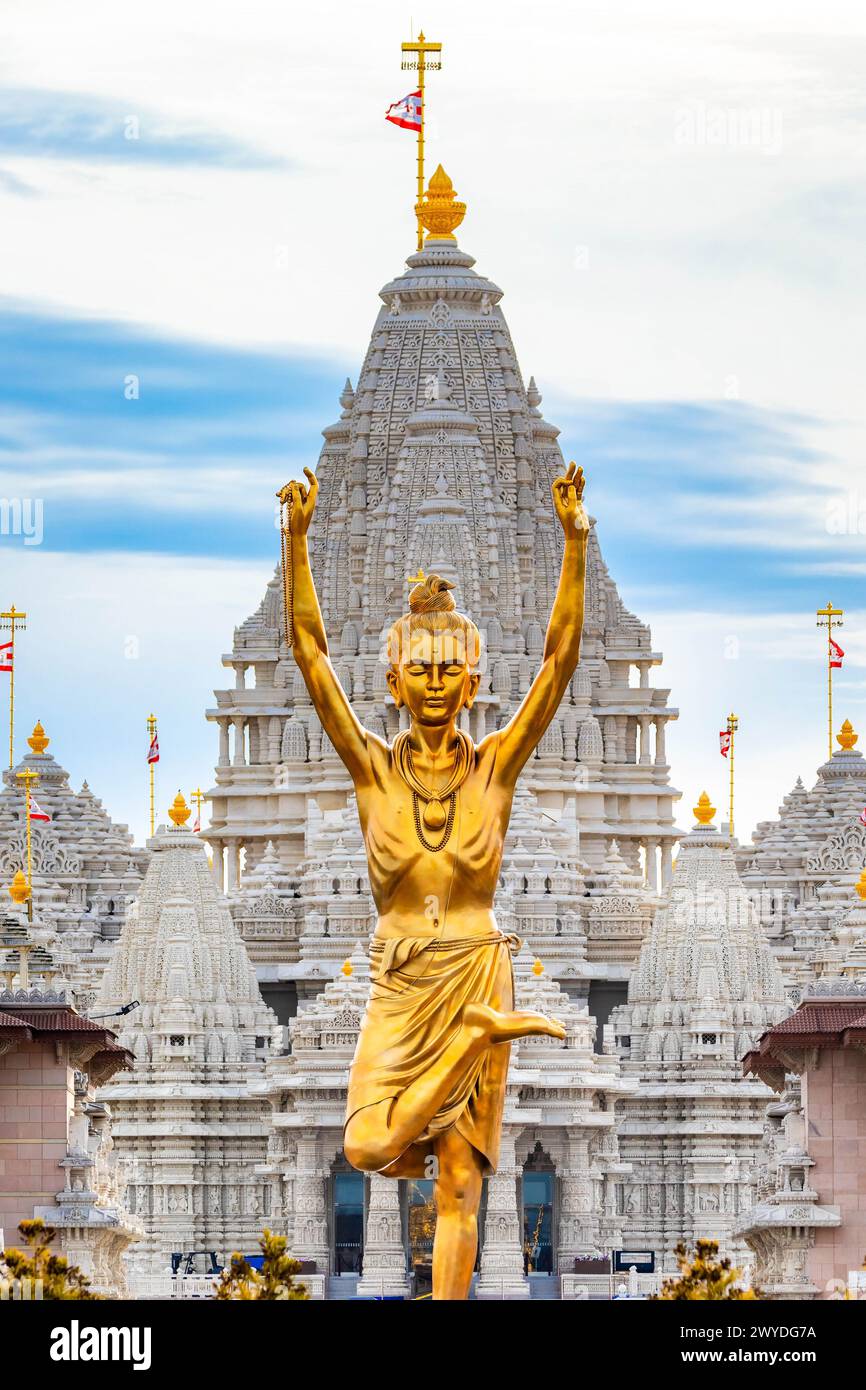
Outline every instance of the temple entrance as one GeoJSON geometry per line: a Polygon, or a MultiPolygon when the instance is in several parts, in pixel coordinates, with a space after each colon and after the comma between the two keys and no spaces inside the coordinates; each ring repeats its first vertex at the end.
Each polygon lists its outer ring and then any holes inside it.
{"type": "Polygon", "coordinates": [[[414,1274],[416,1282],[416,1297],[432,1293],[432,1254],[436,1225],[436,1211],[433,1192],[434,1184],[430,1179],[408,1179],[406,1183],[406,1245],[410,1273],[414,1274]]]}
{"type": "Polygon", "coordinates": [[[333,1270],[335,1275],[360,1274],[362,1269],[365,1219],[365,1175],[350,1169],[343,1159],[344,1171],[335,1164],[332,1180],[333,1270]]]}
{"type": "MultiPolygon", "coordinates": [[[[409,1271],[415,1276],[416,1297],[432,1294],[432,1256],[437,1216],[434,1198],[434,1184],[432,1180],[410,1179],[400,1183],[405,1190],[405,1207],[404,1211],[405,1229],[404,1242],[407,1253],[409,1271]]],[[[484,1179],[478,1215],[479,1245],[475,1267],[476,1273],[480,1264],[481,1238],[486,1216],[488,1181],[484,1179]]]]}
{"type": "Polygon", "coordinates": [[[537,1143],[535,1149],[524,1166],[522,1181],[522,1217],[524,1268],[526,1274],[553,1274],[555,1269],[554,1234],[555,1229],[554,1214],[556,1183],[554,1164],[537,1143]]]}

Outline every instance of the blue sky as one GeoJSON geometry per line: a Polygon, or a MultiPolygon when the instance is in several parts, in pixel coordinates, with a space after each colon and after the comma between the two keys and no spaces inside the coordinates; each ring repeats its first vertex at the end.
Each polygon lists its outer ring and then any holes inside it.
{"type": "MultiPolygon", "coordinates": [[[[337,44],[331,3],[291,24],[279,6],[259,0],[245,17],[223,4],[194,13],[174,46],[159,42],[174,13],[160,0],[146,17],[97,2],[83,34],[53,0],[15,9],[17,40],[0,65],[0,208],[6,245],[0,268],[0,452],[4,495],[43,499],[43,544],[0,535],[0,598],[32,613],[20,646],[19,729],[41,716],[61,761],[141,837],[145,828],[144,718],[152,705],[161,717],[165,795],[211,779],[216,739],[202,718],[235,626],[257,603],[276,556],[273,491],[316,456],[346,375],[356,377],[383,284],[411,250],[411,141],[380,118],[405,85],[394,53],[409,19],[384,3],[347,17],[337,44]]],[[[566,453],[584,463],[606,560],[627,604],[651,627],[681,719],[670,740],[674,780],[691,803],[702,787],[724,793],[715,734],[732,705],[741,716],[741,834],[773,810],[800,772],[809,783],[824,753],[823,670],[814,610],[830,598],[849,612],[837,707],[857,722],[866,704],[863,582],[866,487],[863,459],[863,122],[855,56],[866,48],[866,29],[847,7],[771,6],[762,26],[739,4],[712,26],[671,0],[653,20],[632,4],[562,18],[576,66],[567,92],[556,79],[563,57],[537,42],[552,14],[511,9],[493,48],[508,91],[484,63],[484,18],[445,3],[436,10],[452,56],[430,97],[430,143],[471,205],[461,240],[498,284],[525,373],[535,373],[566,453]],[[471,118],[474,92],[497,139],[471,118]]]]}

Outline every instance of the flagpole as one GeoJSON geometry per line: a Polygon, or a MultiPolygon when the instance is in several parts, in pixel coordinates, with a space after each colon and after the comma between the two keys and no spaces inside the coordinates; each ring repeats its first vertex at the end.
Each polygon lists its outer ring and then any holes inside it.
{"type": "Polygon", "coordinates": [[[27,768],[15,775],[24,782],[25,798],[26,830],[26,872],[28,888],[28,918],[32,923],[33,915],[32,868],[31,802],[31,783],[38,780],[39,774],[31,769],[27,768]]]}
{"type": "Polygon", "coordinates": [[[0,613],[0,626],[4,630],[9,630],[11,634],[10,685],[9,742],[9,765],[10,771],[14,764],[14,663],[16,625],[20,628],[26,628],[26,612],[17,612],[13,604],[9,611],[0,613]]]}
{"type": "Polygon", "coordinates": [[[843,626],[842,618],[845,610],[834,608],[830,601],[825,608],[817,611],[817,626],[827,629],[827,665],[828,687],[828,759],[832,759],[833,753],[833,686],[832,682],[833,664],[833,629],[843,626]]]}
{"type": "MultiPolygon", "coordinates": [[[[417,145],[417,204],[422,204],[424,195],[424,138],[425,108],[425,80],[427,70],[441,70],[441,59],[427,64],[427,53],[441,54],[442,44],[427,42],[424,33],[420,30],[417,41],[404,42],[400,47],[404,56],[401,66],[402,70],[416,70],[418,75],[418,88],[420,95],[420,122],[417,145]],[[416,55],[414,58],[405,55],[416,55]]],[[[420,213],[417,213],[417,251],[423,250],[424,230],[420,213]]]]}
{"type": "Polygon", "coordinates": [[[201,790],[200,786],[190,793],[190,799],[196,803],[197,811],[196,820],[200,828],[201,822],[201,804],[205,798],[205,794],[201,790]]]}
{"type": "MultiPolygon", "coordinates": [[[[149,771],[150,813],[150,837],[153,838],[155,833],[155,763],[150,757],[150,750],[148,763],[149,771]]],[[[156,716],[151,713],[147,719],[147,727],[151,742],[156,732],[157,723],[156,716]]]]}
{"type": "MultiPolygon", "coordinates": [[[[423,48],[419,51],[419,89],[421,94],[420,103],[420,125],[417,144],[417,200],[419,204],[423,201],[424,189],[424,133],[425,111],[425,54],[423,48]]],[[[423,238],[424,230],[419,212],[417,222],[417,251],[421,251],[423,247],[423,238]]],[[[419,34],[419,41],[423,43],[423,30],[419,34]]]]}
{"type": "Polygon", "coordinates": [[[733,841],[734,835],[734,800],[735,792],[734,769],[735,745],[735,735],[738,728],[738,717],[731,712],[727,718],[727,730],[730,736],[729,757],[729,836],[733,841]]]}

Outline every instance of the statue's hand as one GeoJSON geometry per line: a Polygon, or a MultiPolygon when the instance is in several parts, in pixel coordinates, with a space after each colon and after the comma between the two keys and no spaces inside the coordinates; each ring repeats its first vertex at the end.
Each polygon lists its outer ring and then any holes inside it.
{"type": "Polygon", "coordinates": [[[582,467],[576,468],[575,462],[571,462],[566,474],[556,479],[552,486],[554,504],[556,512],[567,538],[586,535],[590,529],[588,517],[582,501],[585,481],[582,467]]]}
{"type": "Polygon", "coordinates": [[[277,494],[281,502],[289,504],[289,528],[291,535],[300,537],[306,535],[312,519],[318,494],[318,482],[314,473],[308,468],[304,468],[305,475],[308,480],[308,487],[298,481],[293,481],[288,484],[277,494]]]}

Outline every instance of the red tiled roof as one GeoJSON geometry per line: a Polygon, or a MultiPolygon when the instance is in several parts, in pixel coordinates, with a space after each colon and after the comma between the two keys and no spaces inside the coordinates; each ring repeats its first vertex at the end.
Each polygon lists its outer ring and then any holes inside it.
{"type": "Polygon", "coordinates": [[[87,1019],[72,1009],[63,1007],[47,1008],[24,1004],[18,1006],[14,1005],[9,1006],[14,1012],[14,1016],[38,1032],[81,1032],[102,1033],[112,1037],[115,1036],[101,1024],[87,1019]]]}
{"type": "Polygon", "coordinates": [[[770,1032],[776,1034],[835,1033],[852,1026],[863,1026],[864,1009],[862,999],[855,999],[848,1003],[836,1001],[826,1003],[808,1000],[801,1004],[795,1012],[775,1026],[770,1032]]]}
{"type": "Polygon", "coordinates": [[[866,1012],[861,998],[827,1000],[807,999],[789,1016],[762,1035],[757,1044],[743,1059],[743,1073],[757,1075],[774,1086],[808,1049],[840,1049],[861,1043],[866,1030],[866,1012]]]}
{"type": "Polygon", "coordinates": [[[87,1033],[100,1035],[106,1044],[114,1041],[116,1034],[102,1024],[88,1019],[79,1014],[71,1007],[48,1007],[36,1005],[22,1001],[20,1005],[13,1002],[5,1005],[3,1012],[16,1026],[30,1029],[36,1034],[65,1035],[87,1033]]]}
{"type": "Polygon", "coordinates": [[[28,1025],[19,1018],[11,1015],[3,1011],[0,1011],[0,1029],[4,1032],[12,1031],[29,1033],[28,1025]]]}

